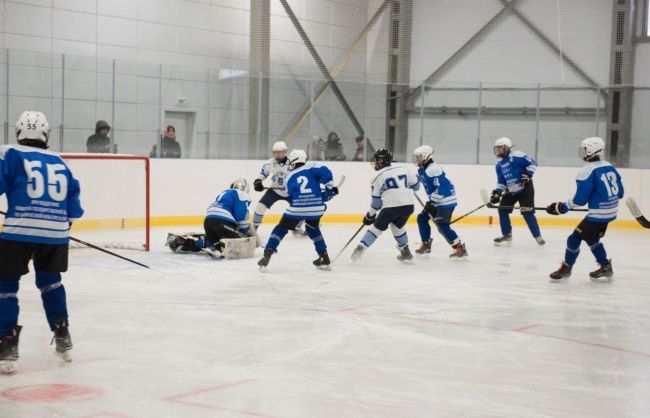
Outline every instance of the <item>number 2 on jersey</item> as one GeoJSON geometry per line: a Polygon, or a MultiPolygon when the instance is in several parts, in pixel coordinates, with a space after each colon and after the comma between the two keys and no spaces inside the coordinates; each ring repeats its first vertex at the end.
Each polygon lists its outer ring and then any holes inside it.
{"type": "Polygon", "coordinates": [[[311,193],[312,193],[312,189],[308,188],[308,181],[307,177],[303,176],[299,176],[297,179],[298,184],[299,182],[300,188],[300,193],[304,194],[311,193]]]}
{"type": "Polygon", "coordinates": [[[45,164],[46,168],[45,174],[41,170],[44,164],[40,161],[32,161],[24,160],[24,166],[27,176],[28,181],[27,186],[27,195],[33,199],[41,199],[45,194],[45,187],[47,183],[47,193],[52,200],[59,202],[65,200],[67,195],[68,183],[67,177],[61,171],[65,170],[64,164],[45,164]]]}

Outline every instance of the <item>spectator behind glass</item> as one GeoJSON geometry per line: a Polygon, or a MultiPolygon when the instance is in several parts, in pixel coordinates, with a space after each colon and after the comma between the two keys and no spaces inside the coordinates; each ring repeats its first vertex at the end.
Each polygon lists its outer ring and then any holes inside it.
{"type": "Polygon", "coordinates": [[[366,142],[364,137],[360,135],[355,138],[356,146],[355,155],[354,153],[353,161],[364,161],[366,155],[372,156],[375,152],[374,148],[369,141],[366,142]],[[367,155],[364,149],[364,142],[368,148],[367,155]]]}
{"type": "Polygon", "coordinates": [[[321,138],[315,135],[312,135],[312,140],[311,155],[309,159],[315,161],[320,161],[324,160],[325,141],[321,138]]]}
{"type": "MultiPolygon", "coordinates": [[[[180,143],[176,141],[176,136],[175,127],[171,125],[168,125],[164,132],[161,142],[161,152],[160,154],[161,158],[181,158],[181,148],[180,143]]],[[[152,149],[150,153],[150,158],[157,158],[157,144],[155,144],[152,149]]]]}
{"type": "Polygon", "coordinates": [[[324,152],[325,160],[330,161],[344,161],[346,158],[345,154],[344,154],[342,145],[338,136],[333,130],[328,134],[328,138],[326,142],[324,152]]]}
{"type": "MultiPolygon", "coordinates": [[[[87,140],[87,153],[110,153],[110,138],[108,135],[111,128],[107,122],[103,120],[99,120],[96,124],[95,134],[90,136],[87,140]]],[[[117,151],[117,144],[114,144],[113,152],[116,153],[117,151]]]]}

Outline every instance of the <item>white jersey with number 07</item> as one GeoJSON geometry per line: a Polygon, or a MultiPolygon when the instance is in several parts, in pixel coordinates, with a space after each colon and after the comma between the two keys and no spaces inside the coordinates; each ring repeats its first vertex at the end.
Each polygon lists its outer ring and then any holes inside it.
{"type": "Polygon", "coordinates": [[[371,191],[372,199],[370,212],[373,213],[382,208],[396,207],[410,205],[414,203],[413,191],[419,189],[419,179],[415,171],[406,167],[398,166],[389,166],[380,170],[371,181],[371,191]]]}

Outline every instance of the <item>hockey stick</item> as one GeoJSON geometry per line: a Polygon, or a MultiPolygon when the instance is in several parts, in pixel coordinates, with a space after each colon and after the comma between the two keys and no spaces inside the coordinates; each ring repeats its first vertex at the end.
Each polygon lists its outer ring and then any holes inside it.
{"type": "Polygon", "coordinates": [[[362,224],[359,228],[347,242],[344,246],[334,258],[332,261],[332,265],[339,257],[347,248],[350,244],[355,238],[362,230],[365,226],[365,224],[362,224]]]}
{"type": "MultiPolygon", "coordinates": [[[[504,206],[492,204],[490,201],[490,198],[487,191],[485,189],[481,189],[480,194],[481,194],[481,198],[485,203],[487,207],[491,209],[506,210],[535,210],[546,211],[546,207],[530,207],[508,206],[504,206]]],[[[586,208],[569,208],[568,211],[581,212],[586,212],[590,210],[586,208]]]]}
{"type": "MultiPolygon", "coordinates": [[[[472,214],[486,206],[486,204],[482,204],[476,208],[462,215],[455,219],[450,222],[450,225],[455,223],[472,214]]],[[[414,195],[422,207],[425,207],[425,205],[417,194],[414,195]]],[[[429,215],[435,224],[436,221],[442,219],[437,217],[435,219],[429,212],[429,215]]]]}
{"type": "MultiPolygon", "coordinates": [[[[124,260],[148,269],[150,269],[150,267],[146,265],[115,253],[107,250],[95,245],[76,238],[69,235],[69,239],[73,241],[88,247],[105,253],[124,260]]],[[[4,211],[0,211],[0,214],[6,216],[6,214],[4,211]]]]}
{"type": "Polygon", "coordinates": [[[650,221],[646,218],[643,215],[635,199],[629,196],[626,200],[626,204],[629,210],[632,215],[642,227],[646,228],[650,228],[650,221]]]}

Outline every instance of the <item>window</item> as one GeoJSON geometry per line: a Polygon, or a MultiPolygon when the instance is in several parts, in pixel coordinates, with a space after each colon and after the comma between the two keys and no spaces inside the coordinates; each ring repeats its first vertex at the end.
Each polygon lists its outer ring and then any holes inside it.
{"type": "Polygon", "coordinates": [[[650,38],[650,0],[646,0],[645,15],[645,35],[650,38]]]}

